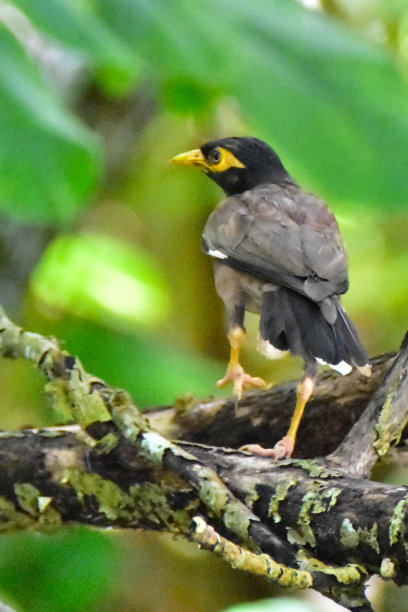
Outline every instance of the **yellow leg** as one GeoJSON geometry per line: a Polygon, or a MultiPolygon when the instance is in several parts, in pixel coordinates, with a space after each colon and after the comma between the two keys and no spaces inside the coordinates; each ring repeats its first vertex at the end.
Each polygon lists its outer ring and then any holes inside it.
{"type": "Polygon", "coordinates": [[[245,332],[241,327],[236,326],[230,330],[228,337],[231,349],[229,361],[225,377],[217,382],[217,387],[223,387],[233,381],[234,387],[234,393],[239,400],[241,398],[244,388],[250,386],[265,387],[266,383],[260,378],[251,376],[245,372],[239,361],[240,348],[245,338],[245,332]]]}
{"type": "Polygon", "coordinates": [[[230,359],[228,364],[227,371],[231,370],[232,371],[240,367],[239,360],[239,355],[241,346],[245,339],[245,332],[241,327],[237,326],[237,327],[232,328],[228,335],[228,339],[230,344],[230,359]]]}
{"type": "Polygon", "coordinates": [[[305,377],[298,386],[297,393],[297,401],[294,413],[286,436],[275,445],[275,449],[278,451],[280,446],[287,447],[289,454],[285,453],[285,457],[291,456],[293,452],[296,440],[297,433],[303,414],[305,407],[313,392],[315,384],[315,379],[311,377],[305,377]]]}
{"type": "Polygon", "coordinates": [[[315,377],[306,376],[298,386],[297,393],[297,402],[290,426],[286,435],[279,441],[275,444],[274,448],[264,448],[256,444],[243,447],[241,449],[260,455],[273,457],[279,459],[290,457],[293,452],[296,440],[297,433],[305,407],[313,392],[315,384],[315,377]]]}

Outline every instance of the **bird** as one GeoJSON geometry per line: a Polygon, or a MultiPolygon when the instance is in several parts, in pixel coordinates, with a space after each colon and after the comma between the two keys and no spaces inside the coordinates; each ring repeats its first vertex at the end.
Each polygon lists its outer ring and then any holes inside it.
{"type": "Polygon", "coordinates": [[[327,365],[344,375],[356,367],[362,375],[370,376],[371,367],[368,355],[351,320],[342,305],[341,297],[349,288],[348,257],[335,216],[322,199],[302,189],[286,170],[276,152],[263,140],[250,136],[221,138],[207,142],[199,148],[177,155],[171,160],[171,164],[197,167],[222,188],[226,195],[209,216],[202,235],[202,250],[214,260],[215,287],[225,306],[227,334],[230,346],[230,357],[225,376],[216,384],[221,387],[233,382],[235,395],[239,400],[247,387],[267,387],[263,379],[249,375],[240,364],[240,350],[245,338],[245,312],[260,314],[258,351],[269,359],[286,352],[304,359],[304,375],[297,387],[297,401],[287,434],[270,449],[253,443],[244,448],[250,452],[280,459],[292,456],[298,430],[305,407],[313,393],[319,365],[327,365]]]}

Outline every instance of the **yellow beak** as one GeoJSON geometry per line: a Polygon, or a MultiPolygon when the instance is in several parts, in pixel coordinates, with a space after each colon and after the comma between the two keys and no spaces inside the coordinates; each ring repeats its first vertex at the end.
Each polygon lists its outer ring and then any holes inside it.
{"type": "Polygon", "coordinates": [[[170,163],[177,165],[192,166],[196,166],[201,167],[208,170],[209,166],[203,154],[200,149],[196,149],[191,151],[186,152],[179,155],[170,160],[170,163]]]}

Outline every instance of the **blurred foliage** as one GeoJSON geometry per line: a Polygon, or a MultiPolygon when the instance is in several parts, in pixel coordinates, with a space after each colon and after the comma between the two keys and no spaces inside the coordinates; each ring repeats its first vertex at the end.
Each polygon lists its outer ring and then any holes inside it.
{"type": "Polygon", "coordinates": [[[125,327],[144,325],[148,327],[156,326],[166,315],[166,290],[158,270],[149,257],[135,247],[131,249],[107,236],[85,235],[60,235],[50,246],[44,254],[32,277],[33,290],[38,298],[50,307],[91,319],[100,316],[106,317],[100,322],[120,326],[122,320],[125,327]]]}
{"type": "MultiPolygon", "coordinates": [[[[211,209],[221,196],[218,188],[199,173],[169,167],[168,159],[211,138],[249,133],[269,141],[300,184],[323,196],[336,212],[350,255],[351,290],[344,298],[370,353],[396,349],[408,324],[408,2],[406,0],[321,0],[321,9],[310,10],[295,0],[14,0],[0,3],[0,300],[27,327],[62,339],[68,351],[77,354],[93,374],[130,391],[138,405],[171,404],[186,391],[202,396],[219,392],[213,382],[223,374],[228,348],[223,332],[223,307],[215,294],[210,261],[199,252],[201,230],[211,209]]],[[[20,609],[217,611],[250,597],[250,589],[237,587],[229,599],[219,581],[220,567],[229,573],[228,584],[255,584],[211,559],[211,569],[194,582],[195,609],[173,576],[165,581],[161,572],[163,549],[132,541],[133,565],[102,534],[79,531],[41,538],[24,534],[0,541],[0,590],[20,609]],[[71,558],[84,567],[89,599],[106,593],[106,603],[84,598],[71,558]],[[162,600],[150,600],[154,586],[146,579],[149,573],[163,582],[162,600]],[[129,582],[126,597],[121,582],[106,577],[125,566],[124,574],[129,582]]],[[[55,423],[56,417],[44,399],[41,378],[26,363],[0,363],[3,428],[55,423]]],[[[243,359],[255,373],[277,381],[300,374],[300,361],[287,359],[271,364],[256,355],[256,317],[248,316],[248,346],[243,359]]],[[[188,563],[178,565],[183,576],[204,557],[185,552],[188,563]]],[[[387,612],[387,599],[393,597],[392,611],[406,608],[392,596],[378,597],[378,609],[387,612]]],[[[253,598],[270,595],[269,587],[259,588],[253,598]]],[[[283,611],[283,599],[266,604],[283,611]]]]}
{"type": "Polygon", "coordinates": [[[123,559],[123,552],[111,538],[97,532],[78,528],[60,531],[57,535],[36,537],[26,533],[1,536],[0,545],[0,573],[1,581],[0,590],[6,594],[10,604],[18,609],[40,612],[47,610],[62,612],[84,611],[101,609],[108,598],[113,604],[112,578],[117,580],[123,559]]]}
{"type": "Polygon", "coordinates": [[[0,210],[18,217],[44,222],[71,219],[78,209],[79,205],[89,197],[99,171],[100,162],[97,140],[93,134],[64,108],[53,91],[46,83],[39,70],[12,34],[0,22],[0,135],[0,210]]]}

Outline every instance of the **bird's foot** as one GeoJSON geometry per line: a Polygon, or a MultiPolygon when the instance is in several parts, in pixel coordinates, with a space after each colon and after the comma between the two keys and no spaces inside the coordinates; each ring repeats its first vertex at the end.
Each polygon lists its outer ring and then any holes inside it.
{"type": "Polygon", "coordinates": [[[295,446],[295,442],[290,436],[284,436],[281,440],[277,442],[273,448],[265,448],[257,444],[253,444],[245,445],[239,449],[254,454],[266,457],[271,457],[278,460],[291,457],[295,446]]]}
{"type": "Polygon", "coordinates": [[[239,364],[232,369],[228,369],[226,375],[216,383],[217,387],[221,388],[232,382],[234,386],[234,394],[238,399],[242,399],[243,390],[248,387],[268,388],[268,384],[261,378],[257,377],[253,377],[246,373],[240,364],[239,364]]]}

